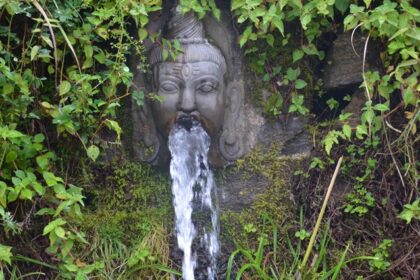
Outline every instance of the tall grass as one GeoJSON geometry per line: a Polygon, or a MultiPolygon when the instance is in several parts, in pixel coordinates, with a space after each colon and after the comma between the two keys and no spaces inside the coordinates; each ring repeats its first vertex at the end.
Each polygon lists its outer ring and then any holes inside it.
{"type": "MultiPolygon", "coordinates": [[[[286,254],[278,252],[279,244],[278,231],[277,227],[272,220],[269,220],[271,228],[271,244],[266,234],[261,234],[259,238],[259,244],[255,251],[249,248],[238,247],[229,257],[226,276],[227,280],[231,279],[234,268],[234,261],[239,255],[242,258],[238,267],[235,268],[236,274],[235,279],[240,279],[247,271],[251,271],[256,278],[255,279],[269,280],[274,279],[337,279],[342,268],[347,264],[346,257],[350,244],[347,245],[342,254],[338,263],[330,268],[328,265],[328,253],[329,233],[329,222],[326,223],[318,246],[317,253],[313,252],[315,241],[336,179],[342,162],[342,156],[338,162],[330,183],[319,215],[302,260],[302,240],[299,238],[295,246],[288,235],[285,239],[290,262],[284,261],[280,265],[279,260],[286,254]],[[314,257],[312,263],[309,267],[307,265],[311,252],[314,257]],[[279,266],[283,267],[279,272],[279,266]],[[270,257],[272,261],[267,260],[270,257]]],[[[303,211],[301,211],[300,218],[300,224],[303,228],[303,211]]]]}

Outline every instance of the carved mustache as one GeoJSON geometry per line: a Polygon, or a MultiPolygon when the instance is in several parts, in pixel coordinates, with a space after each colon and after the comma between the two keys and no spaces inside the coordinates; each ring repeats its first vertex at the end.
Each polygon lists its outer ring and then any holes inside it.
{"type": "Polygon", "coordinates": [[[171,127],[176,123],[190,127],[195,124],[201,124],[201,125],[204,129],[210,136],[210,132],[213,131],[214,125],[207,119],[201,116],[198,111],[194,111],[190,113],[180,112],[179,111],[175,119],[171,121],[170,126],[171,127]]]}

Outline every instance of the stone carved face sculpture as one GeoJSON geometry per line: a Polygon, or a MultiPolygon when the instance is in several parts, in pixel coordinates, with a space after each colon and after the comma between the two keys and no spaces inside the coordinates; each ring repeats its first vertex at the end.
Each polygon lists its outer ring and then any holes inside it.
{"type": "Polygon", "coordinates": [[[152,103],[152,109],[157,127],[160,133],[167,136],[174,122],[191,118],[199,121],[207,131],[210,136],[214,136],[221,127],[224,119],[224,103],[225,95],[224,73],[219,65],[211,61],[191,62],[184,62],[178,59],[174,62],[169,62],[163,63],[155,67],[154,74],[157,78],[155,90],[158,95],[163,98],[163,101],[152,103]]]}
{"type": "MultiPolygon", "coordinates": [[[[243,105],[243,87],[241,83],[226,79],[227,73],[227,64],[224,56],[220,50],[206,39],[202,23],[191,13],[181,14],[175,10],[163,33],[164,38],[173,42],[177,39],[183,50],[173,59],[163,60],[163,49],[159,46],[154,46],[149,55],[149,64],[151,68],[151,79],[152,91],[160,97],[163,101],[153,101],[149,103],[158,137],[149,137],[150,147],[155,141],[165,142],[174,123],[179,122],[190,122],[194,120],[200,122],[212,139],[212,145],[210,149],[210,161],[212,157],[211,153],[222,155],[225,160],[233,160],[243,155],[244,151],[243,139],[237,131],[244,128],[239,124],[238,119],[243,118],[241,112],[243,105]]],[[[158,152],[152,154],[158,157],[158,152]]],[[[151,156],[149,161],[155,160],[151,156]]],[[[161,143],[160,148],[166,145],[161,143]]]]}
{"type": "Polygon", "coordinates": [[[183,15],[175,13],[168,25],[166,31],[166,37],[179,40],[183,51],[177,55],[175,61],[162,61],[162,48],[155,48],[150,55],[150,63],[153,73],[153,89],[158,96],[162,97],[163,101],[153,103],[152,108],[158,131],[166,137],[175,121],[187,119],[194,119],[200,122],[211,137],[215,137],[224,122],[225,98],[225,85],[224,76],[226,72],[226,62],[221,52],[204,38],[204,33],[201,23],[191,14],[183,15]]]}

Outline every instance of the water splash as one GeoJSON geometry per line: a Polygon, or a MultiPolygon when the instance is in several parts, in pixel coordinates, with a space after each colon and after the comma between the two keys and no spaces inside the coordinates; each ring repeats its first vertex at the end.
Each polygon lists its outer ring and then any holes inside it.
{"type": "Polygon", "coordinates": [[[215,191],[215,185],[213,175],[208,165],[207,155],[210,144],[210,138],[205,131],[198,123],[188,127],[176,124],[169,135],[169,148],[172,157],[170,167],[170,172],[172,179],[173,202],[175,211],[176,221],[177,242],[179,247],[184,253],[182,266],[183,280],[195,280],[194,271],[197,265],[197,250],[202,249],[206,250],[207,260],[207,278],[211,280],[215,279],[216,273],[216,259],[219,253],[220,247],[218,237],[219,230],[218,225],[218,217],[216,209],[213,204],[213,200],[215,191]],[[197,212],[201,213],[204,218],[208,217],[210,221],[198,221],[194,217],[201,216],[197,212]],[[193,246],[196,241],[199,245],[193,246]]]}

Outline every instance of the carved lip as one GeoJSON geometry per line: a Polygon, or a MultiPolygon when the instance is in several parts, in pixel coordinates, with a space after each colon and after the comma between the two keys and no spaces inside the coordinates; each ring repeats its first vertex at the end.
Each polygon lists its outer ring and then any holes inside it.
{"type": "Polygon", "coordinates": [[[177,124],[185,127],[189,132],[192,127],[192,126],[200,124],[207,133],[208,135],[212,136],[211,132],[215,129],[214,128],[213,124],[208,120],[202,116],[201,116],[199,112],[195,111],[194,111],[190,113],[180,112],[177,115],[177,117],[172,124],[172,125],[177,124]]]}
{"type": "Polygon", "coordinates": [[[193,127],[191,126],[196,125],[200,123],[200,121],[199,117],[195,114],[180,114],[176,120],[176,122],[179,126],[180,125],[189,131],[193,127]]]}

